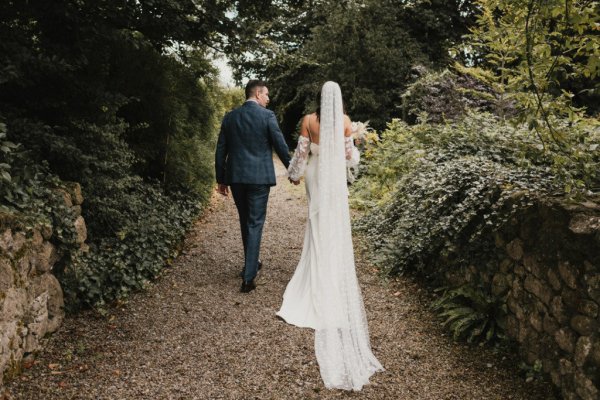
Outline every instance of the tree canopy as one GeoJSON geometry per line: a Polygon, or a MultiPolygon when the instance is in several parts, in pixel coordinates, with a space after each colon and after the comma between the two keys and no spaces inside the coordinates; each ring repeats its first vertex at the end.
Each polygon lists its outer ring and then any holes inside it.
{"type": "Polygon", "coordinates": [[[278,7],[270,8],[268,21],[260,21],[257,39],[247,52],[238,54],[232,58],[239,79],[242,73],[251,73],[266,78],[270,83],[275,94],[273,101],[282,120],[283,129],[288,134],[293,131],[302,113],[314,107],[314,99],[319,88],[327,80],[337,81],[342,88],[348,113],[355,119],[371,121],[372,126],[381,129],[391,118],[401,116],[401,93],[415,77],[411,75],[411,67],[420,64],[430,67],[444,66],[450,59],[449,48],[458,43],[473,21],[475,10],[470,1],[421,1],[413,2],[382,0],[350,1],[321,1],[277,2],[278,7]]]}

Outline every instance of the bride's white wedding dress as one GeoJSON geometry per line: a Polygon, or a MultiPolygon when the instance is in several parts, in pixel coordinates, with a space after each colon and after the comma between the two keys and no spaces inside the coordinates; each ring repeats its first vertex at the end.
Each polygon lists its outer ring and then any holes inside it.
{"type": "Polygon", "coordinates": [[[359,390],[368,383],[371,374],[384,369],[372,353],[365,311],[355,269],[346,181],[346,159],[352,160],[356,153],[351,138],[343,138],[343,112],[341,106],[341,93],[336,83],[327,82],[322,92],[320,127],[320,144],[311,143],[308,138],[301,136],[288,171],[291,179],[297,180],[304,174],[309,206],[308,219],[301,256],[295,272],[286,289],[281,308],[277,314],[290,324],[315,329],[315,352],[325,386],[332,389],[359,390]]]}
{"type": "Polygon", "coordinates": [[[318,322],[317,312],[314,301],[314,293],[317,289],[315,279],[318,275],[317,269],[317,253],[318,245],[317,230],[312,228],[316,222],[316,201],[311,203],[311,195],[317,194],[317,161],[319,145],[310,142],[308,138],[301,136],[298,143],[294,156],[290,165],[292,169],[289,176],[296,181],[304,174],[306,190],[309,203],[309,216],[305,230],[304,243],[300,259],[294,274],[285,291],[282,306],[277,315],[281,316],[287,322],[296,326],[316,329],[318,322]]]}

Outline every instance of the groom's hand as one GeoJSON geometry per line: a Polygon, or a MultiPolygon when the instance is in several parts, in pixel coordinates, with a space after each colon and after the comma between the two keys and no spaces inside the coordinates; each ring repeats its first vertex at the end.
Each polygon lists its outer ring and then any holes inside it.
{"type": "Polygon", "coordinates": [[[228,191],[229,193],[228,186],[224,184],[218,184],[217,191],[222,195],[226,197],[228,197],[228,191]]]}

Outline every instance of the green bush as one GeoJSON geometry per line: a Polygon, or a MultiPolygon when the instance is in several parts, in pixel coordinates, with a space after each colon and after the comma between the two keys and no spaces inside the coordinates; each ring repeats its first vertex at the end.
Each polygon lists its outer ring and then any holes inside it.
{"type": "Polygon", "coordinates": [[[119,230],[114,237],[106,237],[93,242],[89,252],[76,259],[60,276],[64,284],[65,295],[71,308],[82,306],[92,306],[101,311],[111,302],[124,298],[133,291],[141,289],[151,280],[159,275],[165,264],[169,265],[178,252],[178,247],[187,231],[201,210],[201,205],[195,197],[176,194],[166,196],[158,186],[145,185],[139,182],[131,187],[136,189],[135,203],[130,204],[132,219],[119,230]]]}
{"type": "Polygon", "coordinates": [[[58,251],[68,263],[77,252],[76,235],[74,223],[77,216],[72,209],[65,204],[62,196],[57,189],[65,190],[64,183],[54,175],[49,172],[46,166],[36,164],[29,154],[22,146],[6,140],[7,129],[5,124],[0,123],[0,213],[11,217],[12,222],[9,227],[29,233],[34,228],[52,229],[53,241],[58,247],[58,251]]]}
{"type": "MultiPolygon", "coordinates": [[[[366,155],[367,162],[363,177],[354,186],[355,204],[371,210],[356,225],[367,234],[383,270],[390,275],[408,271],[429,276],[438,276],[444,273],[437,268],[451,268],[462,263],[478,261],[487,262],[489,244],[484,238],[497,229],[521,207],[531,203],[532,199],[543,195],[563,194],[565,187],[585,186],[599,181],[598,170],[582,172],[585,168],[598,164],[597,158],[564,158],[559,165],[552,153],[544,152],[525,127],[512,125],[489,114],[475,113],[451,124],[434,125],[425,123],[413,126],[397,121],[390,124],[376,147],[366,155]]],[[[576,132],[582,152],[597,145],[599,139],[588,132],[576,132]]]]}
{"type": "MultiPolygon", "coordinates": [[[[104,130],[102,137],[106,140],[90,151],[99,157],[95,162],[90,156],[86,160],[90,162],[81,166],[97,172],[94,181],[85,181],[84,214],[88,223],[89,251],[81,254],[73,223],[77,215],[66,205],[57,189],[64,188],[64,183],[44,166],[36,163],[22,147],[6,140],[6,126],[0,123],[0,211],[14,216],[19,223],[18,229],[26,231],[43,225],[52,229],[52,239],[63,258],[53,271],[61,282],[65,294],[67,310],[74,311],[82,307],[94,307],[101,312],[113,301],[126,297],[130,292],[143,288],[146,283],[157,276],[162,268],[177,254],[177,249],[184,235],[209,197],[206,193],[203,199],[196,194],[183,195],[177,191],[167,195],[159,185],[144,182],[141,178],[128,174],[125,167],[134,160],[123,143],[104,130]],[[121,153],[119,169],[102,155],[103,151],[121,153]]],[[[54,141],[52,151],[65,151],[58,146],[59,141],[54,141]]],[[[21,126],[35,128],[34,123],[21,126]]],[[[87,126],[88,130],[95,131],[94,127],[87,126]]],[[[213,183],[207,183],[205,187],[210,188],[213,183]]]]}

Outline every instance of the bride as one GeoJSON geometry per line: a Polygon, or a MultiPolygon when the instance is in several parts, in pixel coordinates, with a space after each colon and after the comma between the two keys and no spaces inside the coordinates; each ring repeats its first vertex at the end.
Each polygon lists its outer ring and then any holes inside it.
{"type": "Polygon", "coordinates": [[[297,183],[304,174],[309,205],[308,220],[301,257],[294,274],[285,291],[281,308],[276,314],[288,323],[301,327],[307,327],[315,330],[315,352],[325,386],[330,389],[360,390],[362,386],[369,383],[369,376],[384,369],[371,351],[365,311],[355,269],[346,180],[346,161],[358,163],[358,155],[351,137],[350,119],[344,115],[340,86],[334,82],[328,82],[322,87],[320,105],[316,112],[304,117],[296,151],[288,169],[290,181],[297,183]]]}

